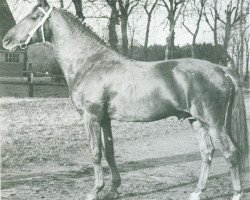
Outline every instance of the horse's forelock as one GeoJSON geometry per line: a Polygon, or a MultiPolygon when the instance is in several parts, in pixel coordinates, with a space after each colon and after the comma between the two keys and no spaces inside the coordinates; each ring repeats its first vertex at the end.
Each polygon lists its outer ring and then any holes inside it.
{"type": "Polygon", "coordinates": [[[38,4],[39,5],[45,7],[49,6],[48,2],[45,0],[37,0],[38,4]]]}

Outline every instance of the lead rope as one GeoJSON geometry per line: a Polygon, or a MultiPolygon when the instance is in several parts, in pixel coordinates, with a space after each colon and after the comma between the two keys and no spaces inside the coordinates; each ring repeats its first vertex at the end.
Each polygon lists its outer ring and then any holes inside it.
{"type": "Polygon", "coordinates": [[[39,28],[41,27],[42,33],[42,39],[44,44],[45,41],[44,26],[45,21],[48,19],[53,9],[53,7],[50,7],[50,8],[47,13],[43,8],[39,7],[38,8],[42,13],[43,11],[44,17],[42,19],[33,30],[29,32],[29,36],[24,43],[20,43],[19,45],[21,49],[26,49],[28,44],[30,41],[32,37],[39,28]]]}

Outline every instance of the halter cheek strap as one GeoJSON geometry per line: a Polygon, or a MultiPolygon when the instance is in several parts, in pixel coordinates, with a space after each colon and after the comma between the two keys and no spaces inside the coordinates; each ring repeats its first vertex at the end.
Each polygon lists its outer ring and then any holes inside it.
{"type": "Polygon", "coordinates": [[[43,42],[45,42],[44,25],[45,22],[49,17],[53,9],[53,7],[49,7],[51,8],[46,12],[43,8],[39,7],[38,8],[44,15],[40,22],[37,24],[33,30],[29,32],[29,36],[24,43],[20,43],[19,45],[21,49],[26,49],[28,44],[33,36],[40,27],[41,27],[42,34],[42,38],[43,42]]]}

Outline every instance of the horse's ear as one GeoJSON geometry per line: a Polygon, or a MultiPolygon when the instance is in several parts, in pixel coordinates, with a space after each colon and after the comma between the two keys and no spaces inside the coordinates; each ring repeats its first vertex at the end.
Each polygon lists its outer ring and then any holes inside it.
{"type": "Polygon", "coordinates": [[[39,4],[43,7],[48,7],[49,5],[47,1],[45,0],[36,0],[38,1],[38,5],[39,4]]]}

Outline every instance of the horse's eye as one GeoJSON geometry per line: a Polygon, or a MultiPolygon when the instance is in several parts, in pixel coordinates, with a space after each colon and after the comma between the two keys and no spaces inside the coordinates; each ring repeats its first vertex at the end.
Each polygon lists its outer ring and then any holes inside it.
{"type": "Polygon", "coordinates": [[[33,21],[34,21],[38,18],[33,16],[32,16],[29,18],[33,21]]]}

